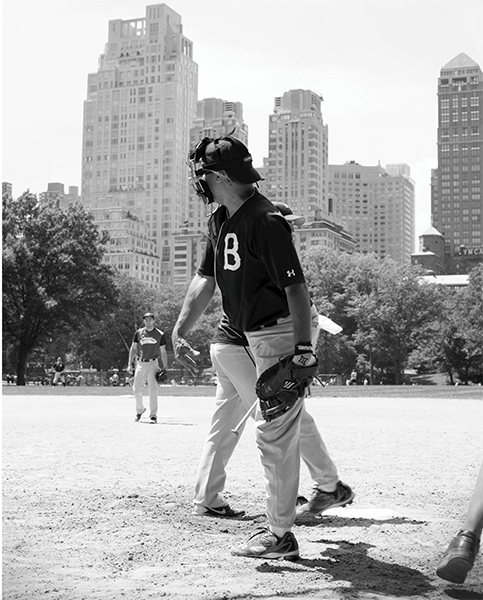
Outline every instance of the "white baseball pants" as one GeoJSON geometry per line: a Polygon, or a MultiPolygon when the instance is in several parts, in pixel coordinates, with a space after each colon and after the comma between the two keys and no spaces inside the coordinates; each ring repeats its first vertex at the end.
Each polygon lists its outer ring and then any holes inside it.
{"type": "Polygon", "coordinates": [[[133,391],[135,399],[136,411],[139,414],[144,412],[143,396],[142,391],[147,378],[148,387],[150,412],[150,416],[157,416],[158,408],[158,388],[155,376],[158,369],[158,360],[156,359],[149,362],[142,362],[138,360],[136,363],[133,385],[133,391]]]}
{"type": "MultiPolygon", "coordinates": [[[[240,438],[233,435],[231,431],[256,400],[255,387],[257,373],[253,356],[250,350],[242,346],[217,343],[210,346],[211,359],[218,376],[218,384],[216,392],[216,402],[218,406],[212,417],[211,425],[201,456],[195,487],[194,503],[206,506],[219,507],[225,503],[221,496],[226,480],[226,467],[240,438]]],[[[320,485],[333,486],[338,480],[337,468],[329,455],[312,416],[304,408],[301,418],[301,456],[307,466],[313,481],[320,485]]],[[[318,337],[318,329],[313,340],[314,348],[318,337]]]]}
{"type": "MultiPolygon", "coordinates": [[[[306,412],[304,399],[300,399],[295,406],[283,415],[270,422],[265,422],[258,407],[255,414],[256,424],[256,436],[266,480],[267,500],[267,517],[271,526],[289,530],[295,521],[296,511],[296,501],[299,485],[301,449],[301,443],[303,439],[304,459],[314,480],[320,483],[335,483],[338,479],[336,468],[329,456],[313,418],[306,412]]],[[[293,327],[291,317],[287,317],[274,326],[253,332],[247,332],[246,336],[256,361],[258,376],[282,357],[292,354],[294,350],[293,341],[293,327]]],[[[312,342],[317,340],[319,329],[317,311],[312,306],[312,342]]]]}

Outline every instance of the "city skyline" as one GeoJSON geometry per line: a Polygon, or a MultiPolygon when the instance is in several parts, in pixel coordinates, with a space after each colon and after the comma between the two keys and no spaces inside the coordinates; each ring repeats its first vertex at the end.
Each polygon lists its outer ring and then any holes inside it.
{"type": "MultiPolygon", "coordinates": [[[[268,155],[269,116],[273,111],[274,99],[290,89],[308,88],[323,96],[322,114],[329,131],[329,164],[341,164],[352,159],[364,166],[406,162],[416,183],[416,216],[415,239],[430,225],[430,191],[431,169],[437,167],[437,81],[442,67],[462,51],[482,66],[483,62],[483,40],[481,34],[483,7],[482,0],[396,1],[301,1],[294,11],[291,5],[264,1],[244,1],[242,12],[217,0],[206,1],[200,8],[187,0],[175,0],[165,3],[182,16],[184,35],[194,43],[194,59],[199,68],[199,100],[211,97],[242,103],[248,130],[248,144],[258,167],[268,155]]],[[[45,0],[41,2],[5,0],[3,9],[4,48],[12,48],[17,35],[16,52],[4,57],[3,180],[11,182],[16,197],[28,188],[39,195],[53,181],[80,187],[82,136],[82,108],[86,93],[88,73],[96,72],[98,59],[105,46],[108,20],[134,18],[144,13],[146,0],[106,2],[45,0]],[[21,24],[22,38],[29,43],[18,44],[18,27],[10,27],[11,23],[21,24]]]]}

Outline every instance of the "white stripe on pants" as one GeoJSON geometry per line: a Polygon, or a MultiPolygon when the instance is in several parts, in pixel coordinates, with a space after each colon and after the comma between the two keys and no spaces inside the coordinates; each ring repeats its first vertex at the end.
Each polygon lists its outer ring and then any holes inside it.
{"type": "Polygon", "coordinates": [[[147,378],[148,386],[150,412],[150,416],[157,416],[158,406],[158,388],[155,375],[158,369],[158,360],[154,360],[150,362],[145,362],[137,361],[134,377],[133,386],[134,398],[135,396],[136,412],[139,414],[144,412],[143,395],[142,393],[144,384],[147,378]]]}
{"type": "MultiPolygon", "coordinates": [[[[311,416],[306,413],[304,399],[300,399],[291,410],[267,424],[258,408],[256,412],[257,440],[265,473],[267,494],[267,515],[270,526],[291,529],[295,519],[300,470],[300,457],[301,423],[304,422],[304,436],[309,440],[316,441],[319,448],[311,447],[310,457],[304,457],[313,477],[317,471],[322,472],[323,468],[319,460],[325,461],[325,468],[329,468],[329,475],[326,482],[333,476],[337,482],[337,472],[329,456],[314,422],[311,416]]],[[[245,332],[255,358],[258,376],[282,357],[293,353],[293,321],[288,317],[274,326],[254,332],[245,332]]],[[[317,311],[312,306],[312,340],[317,339],[318,332],[317,311]]]]}

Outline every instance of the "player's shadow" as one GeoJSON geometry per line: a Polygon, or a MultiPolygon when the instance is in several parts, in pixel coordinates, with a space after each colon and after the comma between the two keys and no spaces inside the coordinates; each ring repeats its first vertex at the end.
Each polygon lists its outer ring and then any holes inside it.
{"type": "Polygon", "coordinates": [[[408,524],[415,525],[423,525],[428,523],[426,521],[422,521],[407,519],[404,517],[394,517],[383,519],[379,519],[360,517],[361,518],[332,516],[325,515],[321,517],[311,517],[303,519],[297,519],[295,523],[296,526],[308,527],[317,527],[324,526],[333,528],[346,527],[369,527],[373,525],[391,524],[396,525],[408,524]]]}
{"type": "Polygon", "coordinates": [[[469,590],[452,588],[448,588],[444,590],[447,596],[456,600],[483,600],[483,593],[478,592],[469,590]]]}
{"type": "MultiPolygon", "coordinates": [[[[424,594],[434,590],[428,577],[417,570],[394,563],[389,563],[369,557],[366,551],[375,546],[365,543],[354,543],[342,540],[337,541],[321,539],[316,542],[327,546],[321,553],[321,558],[311,559],[300,558],[297,564],[319,571],[326,577],[330,577],[335,581],[346,581],[351,584],[347,591],[352,599],[357,592],[368,592],[396,597],[405,597],[412,596],[419,598],[424,594]]],[[[264,563],[257,568],[260,572],[269,571],[300,572],[299,567],[291,564],[276,565],[264,563]]]]}

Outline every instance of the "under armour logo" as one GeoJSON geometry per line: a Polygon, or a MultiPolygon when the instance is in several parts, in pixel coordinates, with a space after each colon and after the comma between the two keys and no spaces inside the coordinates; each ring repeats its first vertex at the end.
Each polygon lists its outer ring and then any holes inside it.
{"type": "Polygon", "coordinates": [[[287,270],[287,276],[290,277],[295,276],[295,272],[292,268],[292,270],[287,270]]]}

